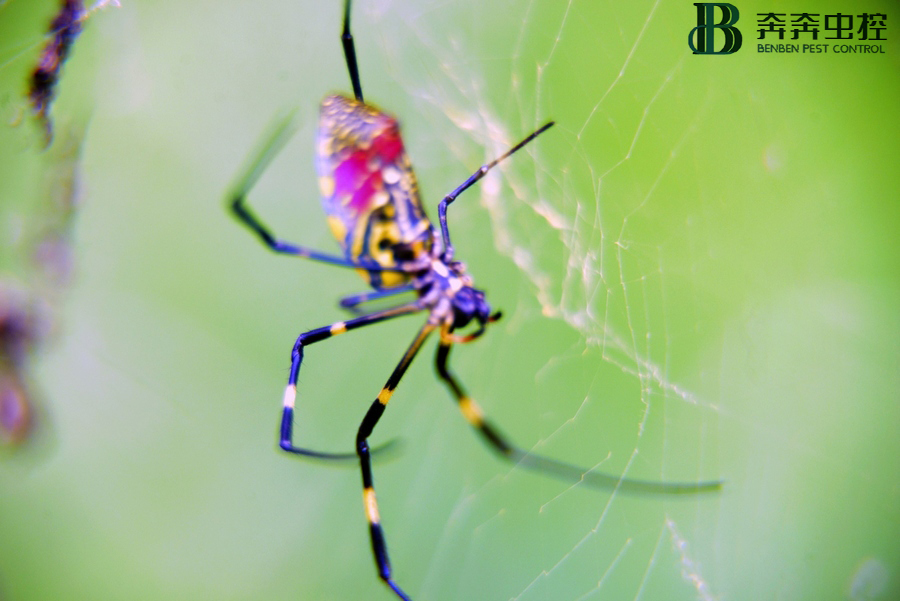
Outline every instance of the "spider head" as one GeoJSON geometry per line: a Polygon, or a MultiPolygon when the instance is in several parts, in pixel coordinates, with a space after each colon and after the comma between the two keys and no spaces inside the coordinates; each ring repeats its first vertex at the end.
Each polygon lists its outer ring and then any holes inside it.
{"type": "Polygon", "coordinates": [[[419,293],[426,305],[438,313],[439,319],[447,328],[448,340],[455,342],[468,342],[477,338],[483,333],[487,324],[500,318],[500,312],[491,313],[491,308],[485,298],[484,292],[473,287],[471,278],[466,272],[465,265],[459,262],[446,263],[440,260],[434,260],[430,269],[422,278],[423,285],[419,288],[419,293]],[[463,328],[473,321],[477,323],[477,328],[473,333],[461,336],[448,333],[463,328]]]}
{"type": "Polygon", "coordinates": [[[454,316],[453,325],[454,329],[464,327],[474,319],[482,326],[488,322],[491,309],[485,298],[484,292],[469,286],[464,286],[454,295],[452,300],[454,316]]]}
{"type": "Polygon", "coordinates": [[[457,342],[470,342],[483,334],[487,323],[494,322],[502,316],[500,312],[491,313],[491,307],[485,299],[484,292],[469,286],[464,286],[453,296],[453,329],[462,328],[474,320],[479,324],[477,330],[471,334],[453,338],[457,342]]]}

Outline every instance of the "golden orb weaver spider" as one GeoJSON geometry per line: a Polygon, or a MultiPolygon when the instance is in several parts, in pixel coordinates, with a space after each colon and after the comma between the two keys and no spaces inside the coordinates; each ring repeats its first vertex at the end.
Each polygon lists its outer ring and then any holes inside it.
{"type": "Polygon", "coordinates": [[[375,290],[341,299],[340,305],[359,316],[300,334],[292,350],[289,376],[283,399],[279,446],[288,453],[323,460],[358,458],[362,476],[364,508],[379,578],[402,600],[411,599],[394,580],[375,495],[370,450],[368,440],[401,379],[428,336],[437,329],[440,335],[436,356],[436,371],[454,398],[464,418],[500,456],[517,465],[600,488],[639,493],[697,493],[719,490],[722,482],[674,483],[632,480],[599,473],[563,462],[530,453],[509,442],[485,417],[480,407],[465,391],[447,364],[452,345],[469,342],[483,335],[487,325],[500,318],[500,312],[492,312],[481,290],[476,289],[462,262],[456,261],[447,223],[447,207],[491,169],[552,127],[552,121],[543,125],[499,157],[481,167],[438,203],[439,232],[428,219],[419,197],[416,180],[400,136],[398,122],[363,99],[350,23],[351,0],[345,0],[341,41],[355,97],[332,95],[321,101],[316,157],[319,186],[329,226],[343,251],[343,256],[327,254],[280,240],[243,204],[246,196],[286,138],[286,122],[277,128],[251,161],[229,196],[231,211],[273,251],[356,269],[375,290]],[[306,346],[362,327],[420,311],[428,314],[425,322],[369,408],[358,429],[354,453],[329,453],[294,446],[292,430],[299,371],[306,346]],[[406,292],[415,292],[415,301],[360,315],[358,305],[406,292]],[[475,321],[478,327],[464,336],[453,332],[475,321]]]}

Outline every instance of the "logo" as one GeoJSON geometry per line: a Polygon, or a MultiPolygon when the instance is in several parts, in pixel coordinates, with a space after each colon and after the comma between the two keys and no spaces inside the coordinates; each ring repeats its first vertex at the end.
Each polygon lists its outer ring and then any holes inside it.
{"type": "Polygon", "coordinates": [[[887,14],[864,12],[860,14],[845,14],[840,12],[831,14],[807,13],[769,13],[757,13],[758,39],[757,49],[759,53],[836,54],[886,54],[885,44],[872,42],[886,42],[887,14]]]}
{"type": "Polygon", "coordinates": [[[739,18],[739,11],[734,5],[727,3],[693,3],[697,8],[697,26],[690,31],[688,42],[694,54],[731,54],[739,50],[742,44],[742,34],[735,26],[739,18]],[[720,50],[715,50],[716,29],[720,29],[724,37],[724,44],[720,50]],[[716,24],[716,11],[717,7],[721,12],[721,20],[716,24]]]}
{"type": "MultiPolygon", "coordinates": [[[[757,53],[816,54],[886,54],[888,14],[879,12],[843,13],[839,12],[826,14],[804,12],[792,13],[777,13],[764,8],[767,12],[756,12],[757,53]]],[[[735,5],[723,2],[698,2],[693,4],[696,8],[696,26],[689,32],[688,45],[695,55],[720,55],[733,54],[742,48],[743,36],[736,26],[741,14],[735,5]]]]}

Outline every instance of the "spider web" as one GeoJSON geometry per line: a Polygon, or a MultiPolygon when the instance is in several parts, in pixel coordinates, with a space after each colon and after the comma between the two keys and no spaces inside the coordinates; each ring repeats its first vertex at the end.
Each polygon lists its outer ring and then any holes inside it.
{"type": "MultiPolygon", "coordinates": [[[[693,58],[683,41],[693,17],[671,3],[586,3],[574,1],[557,3],[527,2],[446,10],[442,4],[396,14],[387,5],[371,8],[387,73],[415,103],[405,114],[426,114],[424,131],[441,131],[439,143],[451,158],[420,168],[420,174],[459,162],[471,167],[496,156],[550,117],[558,125],[488,177],[479,190],[481,210],[455,203],[450,216],[458,247],[491,298],[514,304],[504,335],[531,350],[517,353],[494,341],[460,371],[475,393],[516,439],[531,441],[535,452],[575,459],[610,473],[667,480],[700,480],[725,476],[717,470],[722,403],[733,406],[745,393],[726,380],[747,381],[733,365],[747,351],[738,332],[779,327],[788,313],[800,337],[822,341],[823,355],[809,364],[777,355],[799,372],[786,379],[762,368],[788,390],[767,389],[759,394],[797,408],[812,406],[816,393],[839,416],[858,376],[842,359],[847,341],[832,313],[860,316],[859,331],[872,349],[885,348],[874,333],[888,303],[844,260],[809,272],[786,256],[812,256],[809,249],[764,244],[772,226],[763,215],[769,210],[825,247],[852,234],[795,218],[797,207],[811,207],[840,187],[818,164],[784,163],[805,135],[827,148],[865,148],[867,137],[842,146],[833,130],[869,131],[828,107],[822,121],[806,122],[800,115],[820,81],[841,82],[834,63],[804,65],[782,63],[770,91],[771,73],[743,62],[730,73],[693,58]],[[487,251],[470,240],[488,238],[478,224],[487,212],[492,243],[518,270],[518,281],[486,267],[487,251]],[[734,147],[724,142],[733,129],[745,152],[729,160],[734,147]],[[732,234],[751,249],[754,265],[726,238],[732,234]],[[850,297],[833,290],[836,277],[854,282],[850,297]],[[748,304],[767,317],[745,322],[748,304]],[[423,59],[411,60],[410,47],[429,49],[423,59]],[[770,203],[751,191],[763,180],[770,203]],[[512,387],[515,378],[528,380],[528,386],[512,387]],[[744,185],[730,188],[727,177],[744,185]],[[734,273],[728,261],[744,266],[734,273]]],[[[524,485],[515,470],[474,488],[453,505],[451,525],[474,535],[465,544],[447,530],[423,591],[453,589],[453,598],[570,599],[628,598],[713,599],[742,595],[732,553],[722,553],[720,499],[630,499],[615,494],[592,498],[578,486],[524,485]],[[455,555],[459,579],[445,575],[455,555]]],[[[850,551],[830,583],[797,582],[774,563],[761,567],[760,592],[780,582],[787,590],[851,590],[854,597],[889,598],[884,568],[898,550],[888,542],[883,554],[850,551]]],[[[744,442],[772,473],[783,473],[783,457],[796,454],[796,436],[769,420],[725,414],[729,439],[748,427],[771,445],[744,442]]],[[[812,472],[827,472],[850,455],[834,454],[804,436],[804,448],[823,460],[812,472]]],[[[888,364],[851,344],[876,372],[888,364]]],[[[858,63],[844,66],[879,73],[880,64],[858,63]]],[[[774,347],[794,345],[777,334],[766,334],[774,347]]],[[[800,558],[789,551],[782,559],[793,566],[800,558]]],[[[762,341],[750,355],[769,353],[762,341]]],[[[447,442],[441,453],[455,451],[457,442],[447,442]]],[[[868,524],[854,541],[867,540],[868,524]]],[[[839,3],[821,9],[840,11],[839,3]]]]}
{"type": "MultiPolygon", "coordinates": [[[[636,462],[641,477],[690,480],[708,478],[717,412],[714,401],[692,388],[702,384],[672,355],[691,347],[680,338],[700,319],[694,310],[673,315],[667,295],[679,295],[678,286],[693,286],[678,274],[685,256],[695,261],[686,235],[669,229],[654,237],[654,223],[672,208],[661,187],[673,166],[684,171],[683,146],[691,144],[704,107],[695,107],[672,120],[665,103],[679,88],[678,78],[688,51],[656,55],[658,42],[647,42],[648,37],[670,34],[655,2],[634,13],[609,4],[590,6],[572,1],[551,6],[533,2],[502,5],[494,15],[473,7],[448,34],[440,5],[402,16],[408,32],[378,29],[388,69],[424,112],[436,112],[434,129],[464,132],[442,140],[451,155],[464,164],[489,160],[550,117],[559,119],[556,127],[483,181],[478,193],[489,218],[494,246],[515,265],[527,291],[538,303],[518,300],[505,334],[515,334],[526,323],[559,321],[578,335],[560,355],[544,355],[530,396],[557,392],[527,403],[532,417],[550,414],[532,450],[543,453],[572,447],[554,444],[559,438],[576,437],[597,456],[578,452],[587,465],[629,477],[636,462]],[[629,416],[620,422],[619,446],[591,437],[607,435],[602,423],[613,415],[629,416]],[[428,48],[425,76],[404,65],[410,47],[428,48]],[[591,374],[585,386],[565,386],[566,371],[575,368],[591,374]],[[671,461],[686,471],[667,471],[670,454],[681,454],[695,462],[671,461]],[[622,115],[617,109],[623,103],[633,104],[622,115]]],[[[714,503],[695,501],[685,515],[683,500],[669,514],[665,500],[647,500],[658,505],[635,524],[639,534],[616,525],[629,501],[603,494],[583,513],[585,530],[568,532],[570,548],[557,553],[534,554],[533,577],[496,593],[515,599],[568,598],[653,598],[652,588],[668,581],[667,598],[717,598],[692,545],[690,536],[705,536],[695,522],[701,509],[714,510],[714,503]],[[571,573],[581,573],[581,582],[572,581],[571,573]]],[[[587,494],[576,485],[560,489],[530,507],[535,522],[566,496],[587,494]]],[[[457,206],[476,199],[461,199],[450,211],[455,233],[463,222],[481,218],[477,210],[457,206]]],[[[500,500],[499,512],[474,532],[494,530],[489,521],[502,521],[507,502],[500,500]]],[[[476,491],[455,510],[470,514],[481,492],[476,491]]],[[[522,369],[492,362],[489,351],[479,358],[498,369],[522,369]]],[[[471,550],[466,569],[483,561],[479,551],[471,550]]],[[[478,594],[460,583],[459,598],[478,594]]],[[[492,399],[505,393],[499,386],[487,389],[492,399]]],[[[686,221],[691,207],[679,207],[686,221]]],[[[498,284],[478,281],[492,291],[498,284]]]]}

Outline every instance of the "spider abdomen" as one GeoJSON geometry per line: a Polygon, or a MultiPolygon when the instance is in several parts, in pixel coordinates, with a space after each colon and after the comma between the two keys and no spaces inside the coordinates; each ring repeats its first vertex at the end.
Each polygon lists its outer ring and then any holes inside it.
{"type": "Polygon", "coordinates": [[[359,271],[375,289],[393,288],[410,282],[411,274],[397,271],[381,271],[377,268],[395,268],[400,262],[415,260],[430,254],[434,243],[434,231],[420,200],[416,179],[402,141],[397,120],[369,104],[339,95],[327,96],[321,103],[316,154],[316,164],[322,201],[331,231],[341,246],[347,259],[362,264],[372,264],[376,269],[359,271]]]}

